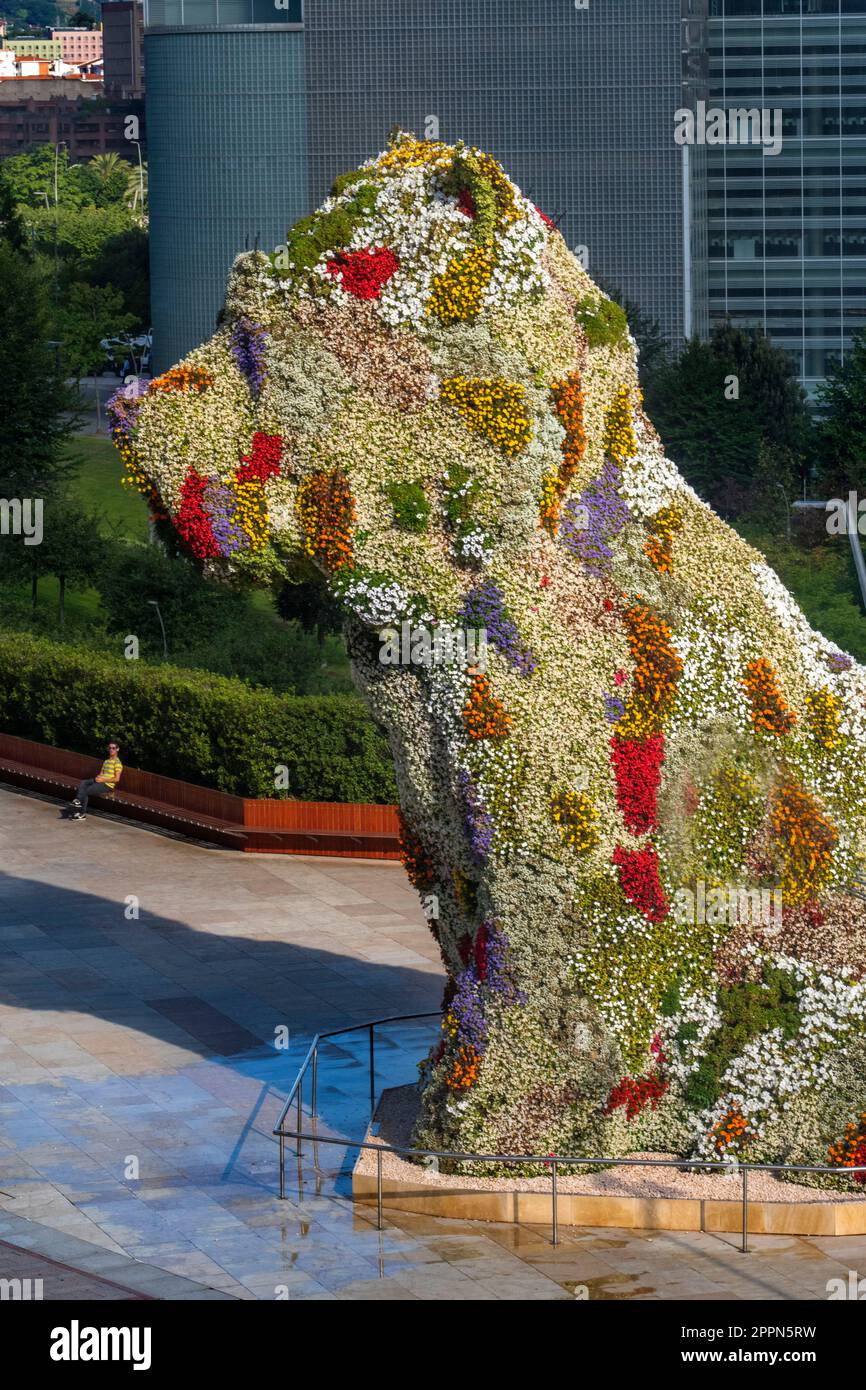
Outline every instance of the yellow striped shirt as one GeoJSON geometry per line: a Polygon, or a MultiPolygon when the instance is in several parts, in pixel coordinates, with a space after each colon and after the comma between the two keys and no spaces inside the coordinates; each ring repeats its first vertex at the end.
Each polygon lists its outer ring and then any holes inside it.
{"type": "Polygon", "coordinates": [[[106,784],[112,787],[116,786],[119,780],[123,770],[122,763],[118,757],[106,759],[102,765],[100,776],[105,780],[106,784]]]}

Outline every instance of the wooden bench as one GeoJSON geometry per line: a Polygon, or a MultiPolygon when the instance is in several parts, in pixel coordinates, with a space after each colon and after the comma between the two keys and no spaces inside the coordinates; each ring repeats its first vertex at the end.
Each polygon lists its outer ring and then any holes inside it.
{"type": "MultiPolygon", "coordinates": [[[[399,859],[399,837],[396,807],[243,798],[126,766],[118,789],[92,795],[93,810],[106,811],[229,848],[268,853],[285,853],[399,859]]],[[[80,781],[97,775],[99,760],[0,732],[0,780],[71,800],[80,781]]]]}

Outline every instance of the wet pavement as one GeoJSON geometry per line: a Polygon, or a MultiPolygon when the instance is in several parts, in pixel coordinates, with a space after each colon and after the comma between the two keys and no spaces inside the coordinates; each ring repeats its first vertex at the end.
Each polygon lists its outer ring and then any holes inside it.
{"type": "MultiPolygon", "coordinates": [[[[288,1162],[287,1202],[278,1200],[278,1152],[271,1130],[313,1033],[375,1018],[438,1009],[443,977],[437,949],[401,867],[390,863],[241,854],[199,847],[96,814],[79,824],[60,822],[55,804],[0,788],[0,1243],[0,1277],[21,1277],[23,1246],[48,1287],[78,1270],[80,1297],[198,1297],[213,1291],[241,1299],[824,1299],[829,1281],[866,1269],[866,1238],[752,1237],[753,1254],[741,1255],[733,1238],[686,1233],[562,1229],[555,1249],[546,1231],[387,1213],[383,1232],[375,1230],[375,1211],[349,1203],[351,1155],[322,1146],[288,1162]]],[[[329,1132],[361,1136],[369,1117],[368,1038],[361,1031],[323,1047],[317,1104],[329,1132]]],[[[376,1040],[377,1089],[410,1081],[438,1024],[433,1020],[389,1026],[376,1040]]]]}

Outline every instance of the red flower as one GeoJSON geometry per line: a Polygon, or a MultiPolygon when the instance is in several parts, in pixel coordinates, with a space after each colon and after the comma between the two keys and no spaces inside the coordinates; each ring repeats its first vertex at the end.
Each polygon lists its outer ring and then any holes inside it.
{"type": "Polygon", "coordinates": [[[348,293],[361,300],[371,300],[380,298],[383,286],[399,268],[399,259],[389,247],[378,247],[349,252],[338,252],[326,265],[327,272],[336,278],[339,277],[342,288],[348,293]]]}
{"type": "Polygon", "coordinates": [[[627,829],[634,834],[645,835],[655,827],[657,814],[657,793],[660,784],[665,745],[664,736],[659,733],[642,740],[621,738],[617,734],[610,740],[611,756],[616,779],[617,799],[627,829]]]}
{"type": "Polygon", "coordinates": [[[541,577],[540,582],[542,588],[545,588],[549,586],[551,582],[549,576],[545,575],[541,577]]]}
{"type": "Polygon", "coordinates": [[[554,221],[546,214],[542,210],[536,206],[535,209],[539,216],[546,225],[551,228],[555,227],[554,221]]]}
{"type": "Polygon", "coordinates": [[[659,1101],[668,1089],[669,1084],[666,1078],[657,1076],[634,1078],[626,1076],[613,1088],[605,1106],[605,1113],[609,1114],[619,1107],[625,1107],[627,1120],[632,1121],[650,1102],[654,1110],[659,1101]]]}
{"type": "Polygon", "coordinates": [[[622,685],[628,678],[627,674],[621,670],[617,670],[614,677],[615,683],[618,686],[622,685]]]}
{"type": "Polygon", "coordinates": [[[614,852],[613,861],[618,868],[621,886],[626,900],[635,906],[653,923],[661,922],[669,912],[669,905],[660,881],[656,851],[651,845],[639,850],[628,850],[618,845],[614,852]]]}
{"type": "Polygon", "coordinates": [[[459,211],[472,220],[476,220],[477,216],[477,210],[474,198],[471,192],[468,188],[461,188],[458,195],[456,205],[459,211]]]}
{"type": "Polygon", "coordinates": [[[257,431],[253,436],[251,455],[243,456],[235,475],[239,482],[243,482],[256,480],[263,484],[271,477],[279,474],[283,440],[281,435],[270,435],[257,431]]]}
{"type": "Polygon", "coordinates": [[[203,496],[208,479],[198,474],[192,466],[188,471],[181,488],[181,506],[175,518],[175,527],[180,537],[198,559],[217,558],[222,553],[213,532],[210,519],[203,508],[203,496]]]}
{"type": "Polygon", "coordinates": [[[603,605],[604,609],[608,612],[612,612],[614,608],[614,605],[612,600],[608,598],[604,598],[603,605]]]}

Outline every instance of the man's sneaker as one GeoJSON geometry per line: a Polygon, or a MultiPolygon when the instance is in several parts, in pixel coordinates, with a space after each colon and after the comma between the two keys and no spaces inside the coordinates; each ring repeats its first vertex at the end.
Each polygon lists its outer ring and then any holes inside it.
{"type": "Polygon", "coordinates": [[[86,814],[81,811],[75,811],[71,817],[72,821],[81,821],[86,819],[86,814]]]}
{"type": "Polygon", "coordinates": [[[80,798],[75,797],[69,804],[74,808],[80,808],[81,804],[80,798]]]}

